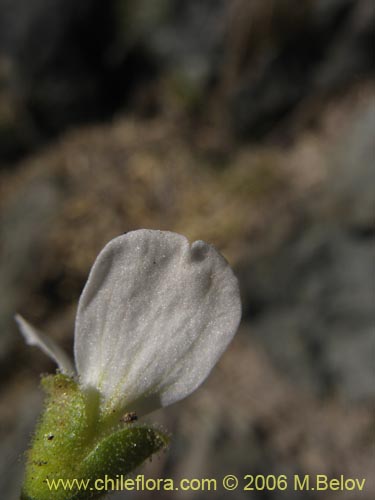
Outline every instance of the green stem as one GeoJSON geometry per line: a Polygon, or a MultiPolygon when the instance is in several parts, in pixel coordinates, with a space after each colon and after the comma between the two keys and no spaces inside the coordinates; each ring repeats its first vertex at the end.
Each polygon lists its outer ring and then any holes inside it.
{"type": "Polygon", "coordinates": [[[51,500],[51,496],[56,500],[85,500],[103,498],[107,492],[79,489],[77,482],[90,479],[92,484],[95,479],[109,478],[114,479],[120,475],[128,474],[141,464],[154,453],[166,446],[168,439],[164,434],[148,426],[118,423],[111,428],[102,425],[99,416],[99,400],[96,395],[83,393],[75,381],[63,375],[47,376],[42,380],[42,384],[47,393],[46,406],[36,430],[31,447],[27,454],[26,471],[21,500],[51,500]],[[71,480],[69,490],[66,481],[63,488],[62,481],[71,480]],[[58,490],[53,488],[59,486],[58,490]]]}

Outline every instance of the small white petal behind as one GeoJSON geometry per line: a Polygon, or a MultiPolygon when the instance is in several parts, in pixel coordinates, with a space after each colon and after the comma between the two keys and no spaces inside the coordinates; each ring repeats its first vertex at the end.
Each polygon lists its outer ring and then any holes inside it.
{"type": "Polygon", "coordinates": [[[203,382],[237,330],[241,314],[241,306],[237,280],[225,259],[211,246],[199,240],[190,246],[186,238],[176,233],[150,230],[137,230],[110,241],[96,259],[80,299],[76,321],[75,342],[75,354],[77,370],[83,385],[97,388],[110,408],[121,408],[145,413],[179,400],[191,393],[203,382]]]}
{"type": "Polygon", "coordinates": [[[15,317],[19,329],[28,345],[37,346],[57,364],[62,373],[72,376],[75,372],[73,365],[69,358],[65,353],[54,341],[37,330],[20,315],[18,313],[15,317]]]}

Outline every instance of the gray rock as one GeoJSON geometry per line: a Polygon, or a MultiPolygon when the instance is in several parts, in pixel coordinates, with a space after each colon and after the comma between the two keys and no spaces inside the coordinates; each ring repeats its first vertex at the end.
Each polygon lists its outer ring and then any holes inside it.
{"type": "Polygon", "coordinates": [[[349,401],[364,401],[375,398],[374,371],[374,354],[375,350],[373,276],[374,251],[373,246],[373,210],[375,198],[375,173],[373,169],[373,154],[372,135],[374,127],[374,110],[363,107],[340,136],[339,142],[331,146],[328,153],[332,168],[324,187],[309,209],[309,201],[301,210],[299,221],[287,240],[257,259],[244,270],[244,296],[248,306],[247,317],[255,316],[254,331],[257,337],[266,347],[276,362],[294,381],[321,396],[336,394],[349,401]]]}

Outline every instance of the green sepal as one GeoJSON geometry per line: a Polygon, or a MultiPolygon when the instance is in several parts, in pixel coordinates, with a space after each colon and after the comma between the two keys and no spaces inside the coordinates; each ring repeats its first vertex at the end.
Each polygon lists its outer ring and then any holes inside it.
{"type": "MultiPolygon", "coordinates": [[[[82,465],[82,468],[86,477],[104,478],[104,474],[109,478],[115,478],[121,475],[125,475],[131,472],[153,454],[163,448],[168,444],[168,438],[161,432],[146,426],[129,426],[112,434],[99,442],[95,449],[86,457],[82,465]]],[[[95,498],[101,495],[98,493],[86,498],[95,498]]]]}
{"type": "Polygon", "coordinates": [[[91,479],[91,486],[96,478],[114,478],[118,474],[125,475],[167,444],[168,438],[160,432],[148,426],[129,424],[110,428],[100,417],[99,408],[99,396],[95,391],[83,393],[74,380],[62,374],[45,376],[42,380],[42,385],[47,394],[45,409],[37,426],[30,450],[27,452],[26,471],[21,500],[82,500],[101,497],[106,491],[69,491],[62,488],[53,491],[48,486],[47,480],[70,479],[91,479]]]}

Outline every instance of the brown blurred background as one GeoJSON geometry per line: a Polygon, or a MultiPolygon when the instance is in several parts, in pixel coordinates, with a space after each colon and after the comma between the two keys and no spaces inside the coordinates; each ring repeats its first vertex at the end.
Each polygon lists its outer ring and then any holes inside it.
{"type": "MultiPolygon", "coordinates": [[[[366,492],[341,494],[339,498],[368,499],[374,496],[374,405],[375,401],[372,224],[375,182],[373,136],[375,123],[373,45],[374,7],[372,0],[106,0],[0,0],[0,494],[6,500],[18,500],[23,467],[22,456],[41,408],[42,396],[38,386],[40,372],[53,372],[55,366],[35,348],[25,347],[12,318],[17,310],[71,352],[75,308],[90,267],[98,251],[111,237],[140,227],[168,229],[215,244],[232,264],[241,283],[244,313],[240,332],[206,383],[192,397],[149,418],[173,433],[170,449],[140,471],[152,477],[220,478],[226,474],[315,474],[367,478],[366,492]]],[[[235,491],[119,494],[116,498],[221,499],[335,498],[338,493],[249,492],[235,491]]]]}

